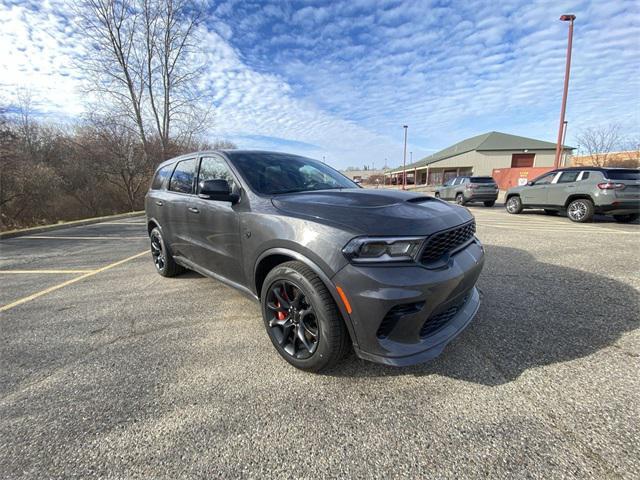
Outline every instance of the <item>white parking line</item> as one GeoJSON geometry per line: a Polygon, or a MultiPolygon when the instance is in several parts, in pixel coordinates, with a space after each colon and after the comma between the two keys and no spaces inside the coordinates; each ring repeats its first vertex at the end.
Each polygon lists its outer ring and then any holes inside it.
{"type": "Polygon", "coordinates": [[[103,240],[107,239],[122,240],[139,240],[148,238],[143,236],[132,236],[128,237],[118,236],[56,236],[38,236],[30,235],[32,236],[17,237],[13,239],[27,239],[66,240],[103,240]]]}

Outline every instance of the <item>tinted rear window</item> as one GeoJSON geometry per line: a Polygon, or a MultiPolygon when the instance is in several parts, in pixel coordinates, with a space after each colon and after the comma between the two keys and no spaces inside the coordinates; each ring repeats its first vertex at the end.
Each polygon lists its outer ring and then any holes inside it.
{"type": "Polygon", "coordinates": [[[605,175],[608,179],[615,180],[640,180],[640,170],[627,169],[629,170],[606,170],[605,175]]]}
{"type": "Polygon", "coordinates": [[[471,177],[471,183],[495,183],[494,179],[491,177],[471,177]]]}

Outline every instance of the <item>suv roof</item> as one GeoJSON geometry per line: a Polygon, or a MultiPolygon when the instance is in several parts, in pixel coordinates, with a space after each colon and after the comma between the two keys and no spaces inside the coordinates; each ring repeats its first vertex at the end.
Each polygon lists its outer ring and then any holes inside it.
{"type": "Polygon", "coordinates": [[[640,170],[635,168],[615,167],[608,167],[586,166],[578,166],[574,167],[564,167],[553,170],[557,172],[562,171],[582,171],[586,170],[597,171],[604,171],[602,172],[611,171],[638,171],[640,170]]]}

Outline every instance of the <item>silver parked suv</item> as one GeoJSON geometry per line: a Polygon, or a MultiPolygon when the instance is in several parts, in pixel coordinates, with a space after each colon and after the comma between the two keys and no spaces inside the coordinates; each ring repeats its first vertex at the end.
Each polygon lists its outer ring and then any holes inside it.
{"type": "Polygon", "coordinates": [[[446,182],[445,184],[438,187],[435,192],[435,197],[447,200],[455,200],[457,204],[462,205],[473,202],[482,202],[487,207],[493,207],[498,197],[498,188],[493,178],[489,176],[458,176],[446,182]]]}
{"type": "Polygon", "coordinates": [[[512,188],[507,191],[505,207],[510,214],[518,214],[525,208],[542,208],[548,214],[555,214],[561,211],[566,211],[568,217],[574,222],[590,222],[596,213],[612,215],[617,222],[625,223],[637,220],[640,216],[640,170],[634,169],[600,168],[577,167],[560,169],[549,172],[522,186],[512,188]]]}

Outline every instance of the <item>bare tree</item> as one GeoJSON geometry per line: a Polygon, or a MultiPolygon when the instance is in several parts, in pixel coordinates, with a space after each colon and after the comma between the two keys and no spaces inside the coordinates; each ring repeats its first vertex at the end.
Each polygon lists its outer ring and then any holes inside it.
{"type": "Polygon", "coordinates": [[[189,140],[203,131],[211,112],[205,98],[196,85],[205,64],[197,62],[201,43],[197,37],[197,28],[202,17],[202,9],[199,3],[187,0],[79,0],[76,4],[76,14],[91,43],[82,66],[91,73],[92,89],[107,100],[110,115],[115,109],[121,113],[121,117],[134,127],[142,143],[145,156],[150,157],[150,145],[154,137],[159,140],[162,158],[168,158],[170,144],[189,140]]]}
{"type": "Polygon", "coordinates": [[[621,128],[616,124],[609,124],[609,125],[597,127],[591,127],[584,129],[576,136],[576,140],[580,147],[580,149],[590,160],[593,165],[600,167],[609,166],[612,152],[619,150],[621,146],[622,140],[620,132],[621,128]]]}
{"type": "Polygon", "coordinates": [[[126,195],[127,207],[132,211],[140,207],[139,201],[152,173],[152,168],[144,158],[141,149],[142,145],[131,131],[108,117],[93,116],[91,124],[86,127],[84,131],[85,139],[84,146],[90,153],[90,160],[94,169],[102,175],[104,179],[126,195]]]}

